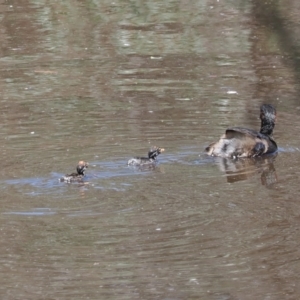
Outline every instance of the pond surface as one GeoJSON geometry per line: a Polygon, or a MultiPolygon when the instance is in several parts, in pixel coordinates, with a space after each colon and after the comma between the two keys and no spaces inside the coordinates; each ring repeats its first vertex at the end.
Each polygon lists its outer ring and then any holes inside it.
{"type": "Polygon", "coordinates": [[[1,125],[0,129],[2,164],[0,174],[1,207],[0,222],[2,241],[0,248],[1,260],[0,299],[210,299],[214,300],[259,299],[300,299],[300,264],[299,239],[300,209],[299,192],[300,143],[299,28],[300,7],[297,1],[271,1],[264,3],[258,1],[61,1],[1,1],[0,103],[1,125]],[[231,125],[259,129],[259,108],[262,103],[271,103],[277,108],[278,116],[274,137],[279,146],[277,155],[259,159],[229,160],[207,157],[203,150],[231,125]],[[155,169],[143,171],[127,167],[127,160],[134,156],[146,155],[152,145],[165,148],[155,169]],[[63,184],[58,179],[63,175],[74,171],[78,160],[89,161],[86,184],[63,184]]]}

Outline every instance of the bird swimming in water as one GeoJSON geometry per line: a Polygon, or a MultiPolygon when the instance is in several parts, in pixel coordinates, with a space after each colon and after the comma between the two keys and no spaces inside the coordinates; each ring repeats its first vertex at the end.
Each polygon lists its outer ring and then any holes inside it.
{"type": "Polygon", "coordinates": [[[87,169],[88,167],[88,163],[84,161],[79,161],[77,166],[76,169],[77,172],[75,174],[75,172],[70,174],[66,174],[64,177],[60,178],[60,182],[72,183],[73,182],[82,182],[84,178],[85,174],[86,167],[87,169]]]}
{"type": "Polygon", "coordinates": [[[153,148],[152,146],[148,153],[148,157],[136,157],[129,159],[129,160],[127,164],[130,166],[153,166],[156,164],[157,160],[157,156],[163,152],[164,152],[165,149],[154,146],[153,148]]]}
{"type": "Polygon", "coordinates": [[[261,126],[260,131],[239,127],[228,128],[218,141],[211,144],[205,149],[208,155],[229,158],[254,157],[277,152],[277,145],[272,136],[275,125],[276,117],[276,110],[271,104],[263,104],[260,108],[260,112],[261,126]]]}

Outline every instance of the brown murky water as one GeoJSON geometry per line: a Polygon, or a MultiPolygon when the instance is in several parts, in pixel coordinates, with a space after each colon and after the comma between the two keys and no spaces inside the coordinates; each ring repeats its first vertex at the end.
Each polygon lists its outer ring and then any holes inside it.
{"type": "Polygon", "coordinates": [[[1,261],[0,290],[1,299],[210,299],[214,300],[259,299],[300,299],[299,226],[300,222],[299,181],[300,152],[299,55],[299,27],[300,7],[297,1],[267,1],[141,1],[25,1],[1,1],[0,101],[1,127],[0,133],[2,162],[0,176],[1,205],[0,226],[2,241],[0,248],[1,261]],[[226,127],[237,125],[259,128],[259,105],[265,102],[274,104],[278,111],[278,122],[275,129],[275,138],[280,148],[276,156],[261,159],[232,161],[207,157],[203,152],[205,147],[221,135],[226,127]],[[132,156],[146,154],[152,144],[167,149],[159,158],[160,163],[155,170],[140,171],[128,168],[125,163],[132,156]],[[64,174],[75,170],[76,162],[83,159],[90,163],[87,176],[88,185],[62,184],[57,179],[64,174]]]}

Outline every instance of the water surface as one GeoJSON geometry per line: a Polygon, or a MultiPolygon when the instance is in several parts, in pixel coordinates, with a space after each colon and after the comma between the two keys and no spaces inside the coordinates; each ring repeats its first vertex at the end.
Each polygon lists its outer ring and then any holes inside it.
{"type": "Polygon", "coordinates": [[[2,124],[0,132],[2,161],[0,176],[1,205],[0,224],[3,239],[0,247],[2,271],[0,294],[3,299],[240,299],[296,299],[300,298],[299,279],[299,184],[300,148],[299,131],[298,34],[299,4],[290,0],[288,11],[282,1],[263,3],[259,1],[130,1],[67,1],[50,3],[37,1],[6,1],[1,4],[0,109],[2,124]],[[259,105],[270,102],[277,108],[278,116],[274,137],[280,147],[277,155],[264,158],[234,161],[207,157],[203,149],[219,137],[229,125],[259,128],[259,105]],[[133,156],[146,154],[152,144],[167,149],[159,158],[159,165],[153,170],[139,170],[126,167],[127,160],[133,156]],[[62,184],[58,180],[63,174],[73,172],[79,159],[90,162],[85,184],[62,184]]]}

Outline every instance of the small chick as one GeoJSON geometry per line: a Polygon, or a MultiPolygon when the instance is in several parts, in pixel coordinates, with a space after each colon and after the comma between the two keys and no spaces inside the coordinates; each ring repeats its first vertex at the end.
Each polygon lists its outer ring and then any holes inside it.
{"type": "Polygon", "coordinates": [[[79,161],[77,166],[76,169],[77,172],[75,173],[67,174],[63,177],[59,179],[61,183],[62,182],[70,183],[75,182],[82,182],[84,178],[85,174],[85,170],[88,168],[88,163],[84,161],[79,161]]]}

